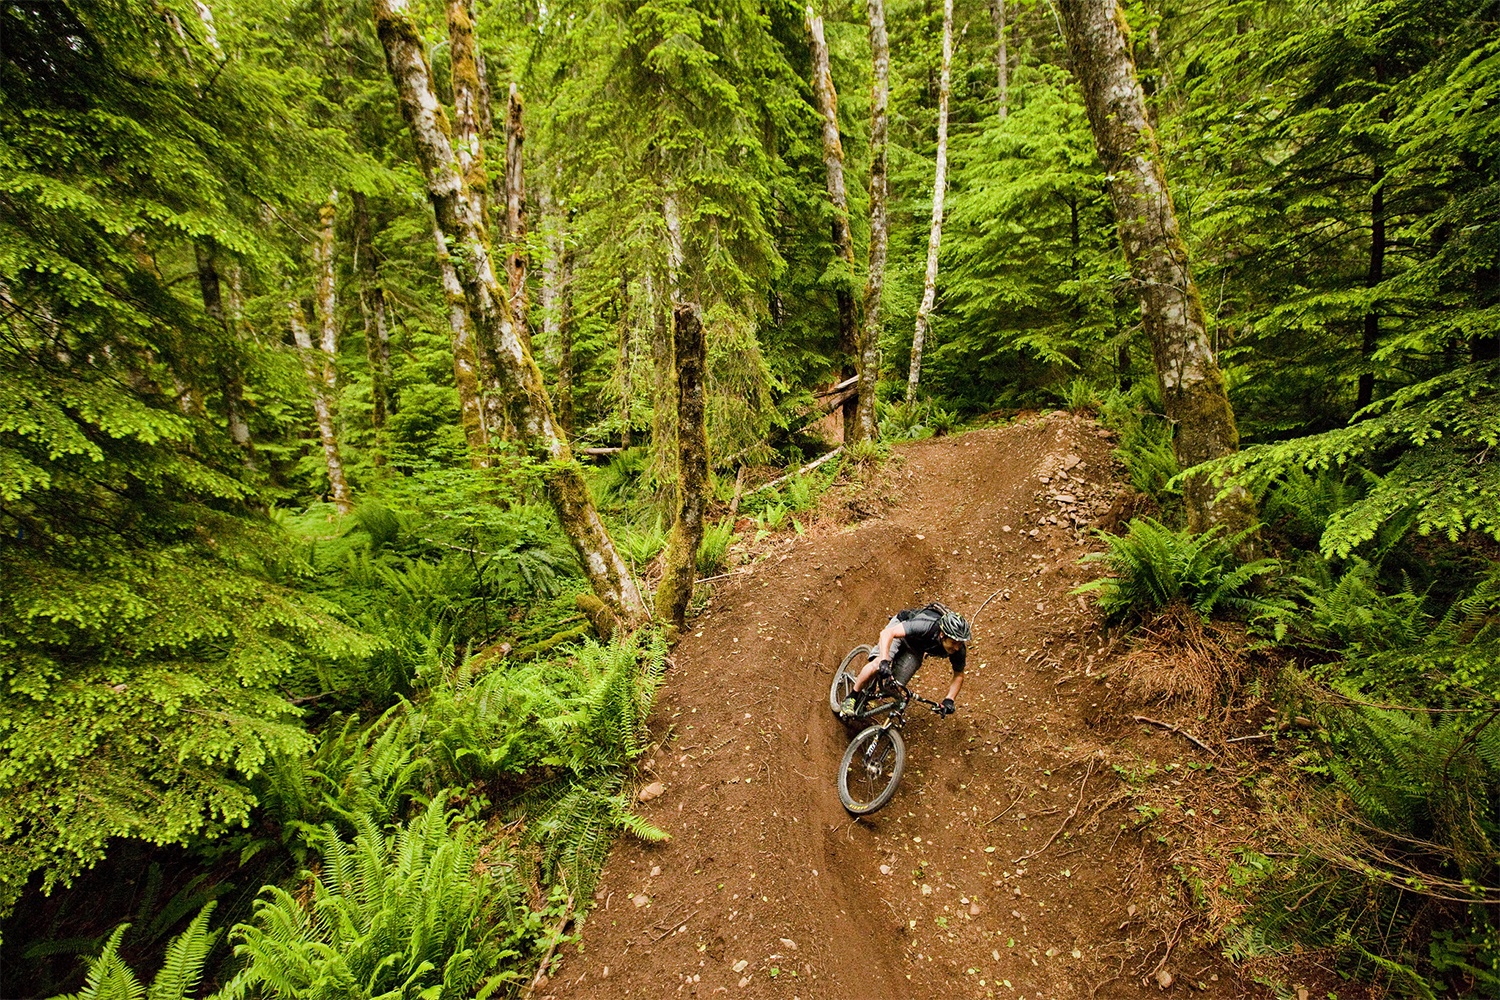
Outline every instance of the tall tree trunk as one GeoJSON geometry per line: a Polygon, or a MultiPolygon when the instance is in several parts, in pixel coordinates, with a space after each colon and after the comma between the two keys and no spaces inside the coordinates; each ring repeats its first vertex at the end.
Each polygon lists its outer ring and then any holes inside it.
{"type": "Polygon", "coordinates": [[[906,397],[909,402],[915,399],[920,377],[926,333],[934,306],[946,188],[948,129],[948,115],[951,85],[953,0],[944,0],[942,48],[939,88],[939,106],[934,190],[923,295],[916,318],[906,397]]]}
{"type": "MultiPolygon", "coordinates": [[[[844,156],[837,121],[837,97],[832,78],[822,19],[809,7],[806,11],[806,25],[811,39],[813,55],[813,85],[822,121],[821,129],[827,188],[832,210],[831,234],[836,256],[842,265],[836,288],[840,333],[840,350],[855,357],[861,391],[844,411],[844,438],[850,443],[875,437],[873,387],[879,371],[866,371],[864,344],[854,292],[855,261],[844,172],[844,156]]],[[[878,342],[874,348],[878,360],[878,342]]]]}
{"type": "Polygon", "coordinates": [[[875,408],[876,388],[881,364],[880,343],[883,284],[888,252],[888,141],[889,69],[890,59],[883,0],[866,0],[872,58],[870,203],[870,236],[868,270],[863,302],[864,313],[856,401],[855,423],[861,428],[862,439],[874,439],[878,434],[875,408]]]}
{"type": "MultiPolygon", "coordinates": [[[[1222,374],[1214,358],[1201,299],[1194,282],[1164,174],[1154,132],[1146,116],[1145,101],[1129,49],[1123,13],[1115,0],[1058,0],[1074,71],[1079,78],[1097,150],[1106,172],[1121,242],[1141,299],[1142,325],[1150,341],[1166,414],[1175,426],[1174,451],[1183,468],[1233,453],[1238,448],[1238,434],[1222,374]]],[[[1234,489],[1219,500],[1217,484],[1201,474],[1188,479],[1184,492],[1191,528],[1200,531],[1220,523],[1233,532],[1254,524],[1254,503],[1246,491],[1234,489]]]]}
{"type": "Polygon", "coordinates": [[[309,381],[317,424],[333,501],[340,513],[347,514],[352,507],[335,431],[331,391],[335,381],[332,360],[313,345],[301,303],[294,300],[287,302],[291,329],[309,381]]]}
{"type": "MultiPolygon", "coordinates": [[[[238,350],[233,350],[219,367],[222,377],[222,390],[227,428],[232,441],[244,452],[245,468],[255,468],[255,450],[249,426],[244,412],[243,383],[238,350]]],[[[195,244],[194,249],[201,296],[205,312],[209,318],[230,340],[234,340],[234,331],[223,305],[221,280],[212,251],[200,244],[195,244]]]]}
{"type": "Polygon", "coordinates": [[[489,467],[493,458],[490,447],[490,437],[493,429],[503,425],[503,389],[496,382],[492,366],[481,364],[463,288],[447,250],[447,245],[442,231],[435,226],[434,231],[438,263],[448,316],[455,382],[460,402],[460,412],[470,463],[473,468],[489,467]]]}
{"type": "Polygon", "coordinates": [[[482,123],[488,119],[489,109],[484,106],[487,88],[479,78],[478,51],[470,3],[466,0],[445,0],[445,11],[450,43],[450,74],[454,99],[453,146],[463,183],[461,196],[470,202],[470,212],[477,214],[483,224],[488,225],[488,181],[484,159],[482,123]]]}
{"type": "Polygon", "coordinates": [[[709,497],[709,467],[705,412],[706,339],[696,303],[678,303],[673,306],[673,339],[676,358],[678,470],[678,508],[668,544],[663,577],[656,596],[657,617],[682,630],[695,579],[697,552],[703,536],[703,517],[709,497]]]}
{"type": "Polygon", "coordinates": [[[621,449],[629,449],[632,445],[631,422],[632,406],[634,395],[633,376],[632,327],[630,311],[629,271],[622,270],[620,283],[619,320],[620,411],[622,420],[621,449]]]}
{"type": "MultiPolygon", "coordinates": [[[[1384,205],[1384,186],[1385,170],[1377,160],[1373,169],[1371,199],[1371,241],[1366,288],[1375,289],[1383,279],[1383,266],[1386,247],[1386,223],[1384,205]]],[[[1372,307],[1364,316],[1361,350],[1361,363],[1370,366],[1378,343],[1380,324],[1378,311],[1372,307]]],[[[1374,381],[1373,369],[1361,372],[1358,380],[1357,409],[1363,409],[1373,401],[1374,381]]]]}
{"type": "Polygon", "coordinates": [[[573,345],[573,272],[574,254],[573,247],[564,243],[560,265],[560,283],[557,322],[558,375],[557,384],[559,419],[564,432],[571,441],[575,434],[574,368],[573,345]]]}
{"type": "Polygon", "coordinates": [[[659,485],[660,497],[665,509],[675,509],[675,435],[677,406],[673,341],[670,306],[661,293],[650,269],[643,274],[644,293],[648,301],[652,325],[651,350],[653,377],[652,434],[653,477],[659,485]]]}
{"type": "Polygon", "coordinates": [[[1008,47],[1006,34],[1007,26],[1007,18],[1005,0],[992,0],[992,14],[997,42],[995,60],[997,75],[998,114],[1001,119],[1008,117],[1009,107],[1009,76],[1008,47]]]}
{"type": "Polygon", "coordinates": [[[510,314],[508,294],[497,278],[483,216],[457,168],[445,114],[435,94],[421,36],[408,12],[407,0],[371,0],[374,16],[400,107],[415,146],[439,228],[455,250],[454,263],[477,334],[494,361],[497,378],[510,391],[511,405],[521,440],[535,456],[549,460],[543,475],[550,499],[598,599],[631,618],[643,617],[646,609],[634,580],[618,553],[591,498],[582,471],[556,421],[542,377],[510,314]]]}
{"type": "Polygon", "coordinates": [[[506,202],[505,239],[507,246],[506,270],[508,278],[512,316],[524,341],[529,344],[529,306],[527,292],[527,278],[529,259],[525,213],[523,150],[525,131],[523,120],[523,105],[518,87],[514,82],[510,84],[506,122],[505,198],[506,202]]]}
{"type": "Polygon", "coordinates": [[[375,432],[376,445],[373,461],[377,466],[385,463],[385,428],[389,407],[389,335],[385,301],[376,266],[366,196],[356,190],[352,195],[352,207],[356,269],[359,279],[359,301],[371,381],[371,425],[375,432]]]}

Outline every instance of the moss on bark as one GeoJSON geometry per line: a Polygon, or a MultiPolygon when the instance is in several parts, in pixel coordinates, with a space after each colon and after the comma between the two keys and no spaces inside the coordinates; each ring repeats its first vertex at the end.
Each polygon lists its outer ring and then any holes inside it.
{"type": "Polygon", "coordinates": [[[703,536],[703,514],[708,501],[708,446],[705,417],[706,394],[705,390],[706,344],[702,323],[694,304],[675,306],[673,318],[674,343],[677,365],[679,505],[667,548],[664,574],[656,595],[657,617],[680,630],[683,626],[695,579],[697,551],[703,536]]]}

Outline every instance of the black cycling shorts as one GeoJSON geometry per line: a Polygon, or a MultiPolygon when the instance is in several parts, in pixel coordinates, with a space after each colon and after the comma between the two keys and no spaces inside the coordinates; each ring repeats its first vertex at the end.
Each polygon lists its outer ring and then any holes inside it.
{"type": "MultiPolygon", "coordinates": [[[[904,685],[909,683],[923,661],[923,654],[908,647],[900,636],[891,641],[891,671],[896,680],[904,685]]],[[[878,648],[871,650],[869,659],[873,660],[879,657],[878,648]]]]}

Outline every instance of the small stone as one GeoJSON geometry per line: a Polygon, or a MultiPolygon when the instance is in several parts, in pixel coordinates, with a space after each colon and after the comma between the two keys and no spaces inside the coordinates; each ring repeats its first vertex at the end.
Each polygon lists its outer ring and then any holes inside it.
{"type": "Polygon", "coordinates": [[[639,802],[648,802],[664,794],[665,788],[664,784],[658,781],[650,784],[641,789],[638,795],[639,802]]]}
{"type": "Polygon", "coordinates": [[[636,895],[632,900],[634,904],[637,908],[645,906],[650,902],[649,897],[643,895],[636,895]]]}
{"type": "Polygon", "coordinates": [[[738,984],[740,988],[744,988],[750,983],[751,979],[749,976],[744,976],[740,979],[738,984]]]}
{"type": "Polygon", "coordinates": [[[1068,454],[1063,461],[1063,468],[1066,470],[1071,470],[1079,466],[1081,462],[1081,458],[1075,454],[1068,454]]]}
{"type": "Polygon", "coordinates": [[[1173,975],[1167,969],[1159,969],[1155,977],[1159,985],[1160,989],[1164,990],[1170,987],[1174,981],[1173,975]]]}
{"type": "Polygon", "coordinates": [[[1064,493],[1060,493],[1055,495],[1054,499],[1059,503],[1070,504],[1076,503],[1076,497],[1072,494],[1064,493]]]}
{"type": "Polygon", "coordinates": [[[747,968],[749,964],[747,960],[741,959],[732,966],[732,970],[736,973],[742,973],[747,968]]]}
{"type": "Polygon", "coordinates": [[[921,891],[922,895],[932,895],[932,888],[930,884],[922,884],[921,891]]]}
{"type": "Polygon", "coordinates": [[[1309,1000],[1309,992],[1305,986],[1299,986],[1296,988],[1297,996],[1297,1000],[1309,1000]]]}
{"type": "Polygon", "coordinates": [[[972,916],[979,916],[982,911],[981,905],[976,902],[972,902],[969,907],[969,914],[972,916]]]}
{"type": "Polygon", "coordinates": [[[892,870],[889,865],[880,865],[879,868],[879,872],[883,875],[890,875],[892,870]]]}
{"type": "Polygon", "coordinates": [[[1056,957],[1060,952],[1054,947],[1049,947],[1045,953],[1046,957],[1051,958],[1056,957]]]}
{"type": "Polygon", "coordinates": [[[1136,905],[1132,903],[1127,906],[1127,914],[1129,917],[1133,917],[1137,911],[1136,905]]]}
{"type": "Polygon", "coordinates": [[[1084,956],[1082,952],[1079,948],[1074,948],[1071,953],[1071,956],[1075,959],[1080,959],[1084,956]]]}
{"type": "Polygon", "coordinates": [[[798,947],[794,940],[787,938],[780,938],[779,940],[782,945],[790,950],[798,950],[798,947]]]}
{"type": "Polygon", "coordinates": [[[656,877],[661,874],[661,870],[660,866],[653,866],[650,872],[651,877],[656,877]]]}

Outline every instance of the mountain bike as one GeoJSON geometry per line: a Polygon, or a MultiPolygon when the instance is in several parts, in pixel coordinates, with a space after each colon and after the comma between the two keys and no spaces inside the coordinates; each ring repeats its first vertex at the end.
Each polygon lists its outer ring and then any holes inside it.
{"type": "Polygon", "coordinates": [[[871,647],[862,644],[849,652],[835,674],[830,687],[830,708],[847,726],[885,716],[882,722],[871,724],[856,735],[847,748],[840,763],[837,784],[840,800],[846,810],[853,815],[867,815],[886,805],[893,796],[904,771],[906,751],[902,730],[906,711],[912,702],[919,702],[941,716],[942,710],[939,704],[916,695],[885,668],[875,676],[863,702],[849,718],[839,715],[839,709],[845,699],[853,693],[855,681],[868,659],[871,647]]]}

